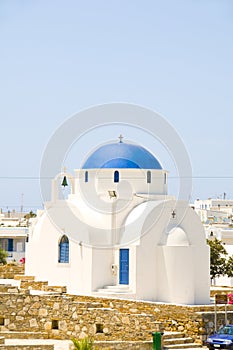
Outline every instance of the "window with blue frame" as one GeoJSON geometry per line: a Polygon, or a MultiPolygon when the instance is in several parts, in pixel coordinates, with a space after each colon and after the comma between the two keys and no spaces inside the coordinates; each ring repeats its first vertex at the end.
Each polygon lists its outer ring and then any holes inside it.
{"type": "Polygon", "coordinates": [[[69,263],[69,240],[67,236],[65,235],[63,235],[60,241],[59,246],[59,260],[58,258],[59,263],[69,263]]]}
{"type": "Polygon", "coordinates": [[[119,171],[115,171],[114,174],[114,181],[115,183],[119,182],[119,171]]]}
{"type": "Polygon", "coordinates": [[[88,180],[88,171],[85,171],[85,181],[87,184],[88,180]]]}
{"type": "Polygon", "coordinates": [[[151,171],[147,171],[147,183],[151,183],[151,171]]]}

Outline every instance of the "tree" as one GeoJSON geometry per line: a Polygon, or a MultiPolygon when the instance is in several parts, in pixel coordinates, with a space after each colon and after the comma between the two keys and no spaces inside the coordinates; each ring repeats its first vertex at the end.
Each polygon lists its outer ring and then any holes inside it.
{"type": "Polygon", "coordinates": [[[228,277],[233,277],[233,256],[230,256],[227,261],[226,264],[226,273],[228,277]]]}
{"type": "Polygon", "coordinates": [[[7,264],[7,260],[6,259],[8,255],[8,253],[0,247],[0,264],[4,265],[7,264]]]}
{"type": "Polygon", "coordinates": [[[26,219],[28,219],[36,217],[36,215],[37,214],[33,213],[33,211],[31,211],[23,217],[26,219]]]}
{"type": "Polygon", "coordinates": [[[210,249],[210,275],[212,280],[216,277],[227,274],[227,257],[228,255],[226,250],[224,247],[222,242],[216,238],[213,240],[207,240],[208,245],[209,243],[210,249]]]}

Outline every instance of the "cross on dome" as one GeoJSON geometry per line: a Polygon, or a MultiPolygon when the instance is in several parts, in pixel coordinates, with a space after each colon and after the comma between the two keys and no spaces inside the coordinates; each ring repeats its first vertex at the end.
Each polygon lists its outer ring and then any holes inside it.
{"type": "Polygon", "coordinates": [[[176,216],[176,214],[175,210],[173,210],[171,216],[172,214],[173,220],[176,216]]]}
{"type": "Polygon", "coordinates": [[[122,143],[124,141],[122,141],[124,137],[123,137],[121,133],[118,138],[119,138],[120,141],[118,142],[122,143]]]}

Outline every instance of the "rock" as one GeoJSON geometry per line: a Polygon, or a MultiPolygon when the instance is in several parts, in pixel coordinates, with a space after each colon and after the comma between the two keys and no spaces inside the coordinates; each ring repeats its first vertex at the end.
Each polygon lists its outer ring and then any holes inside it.
{"type": "Polygon", "coordinates": [[[38,309],[42,306],[41,305],[39,302],[36,302],[32,304],[31,308],[34,309],[32,308],[38,309]]]}
{"type": "Polygon", "coordinates": [[[47,332],[48,331],[52,329],[52,322],[48,321],[46,323],[45,321],[44,328],[47,332]]]}
{"type": "Polygon", "coordinates": [[[39,309],[39,316],[43,316],[44,317],[48,315],[48,313],[47,309],[43,308],[40,308],[42,309],[39,309]]]}
{"type": "Polygon", "coordinates": [[[132,313],[138,313],[138,309],[131,308],[130,310],[129,308],[129,312],[132,313]]]}
{"type": "Polygon", "coordinates": [[[87,336],[88,335],[84,332],[81,332],[79,338],[82,339],[86,338],[87,336]]]}
{"type": "Polygon", "coordinates": [[[53,309],[55,310],[59,310],[60,306],[58,302],[55,302],[53,305],[53,309]]]}
{"type": "Polygon", "coordinates": [[[31,300],[30,296],[27,296],[24,301],[26,302],[24,303],[30,303],[31,301],[31,300]]]}
{"type": "Polygon", "coordinates": [[[123,316],[121,320],[123,324],[130,324],[130,321],[128,316],[123,316]]]}
{"type": "Polygon", "coordinates": [[[105,327],[103,329],[103,333],[106,334],[110,333],[109,332],[109,328],[105,327]]]}
{"type": "Polygon", "coordinates": [[[61,320],[60,322],[59,320],[59,330],[64,331],[68,330],[67,329],[67,324],[65,320],[61,320]]]}
{"type": "Polygon", "coordinates": [[[78,317],[76,310],[72,315],[73,320],[74,319],[77,319],[78,317]]]}
{"type": "Polygon", "coordinates": [[[30,327],[33,328],[34,327],[38,327],[38,324],[36,319],[30,319],[29,322],[30,327]]]}
{"type": "Polygon", "coordinates": [[[16,316],[16,320],[19,321],[20,321],[24,320],[24,317],[20,316],[16,316]]]}
{"type": "Polygon", "coordinates": [[[12,323],[8,325],[8,329],[11,330],[16,330],[16,325],[12,323]]]}

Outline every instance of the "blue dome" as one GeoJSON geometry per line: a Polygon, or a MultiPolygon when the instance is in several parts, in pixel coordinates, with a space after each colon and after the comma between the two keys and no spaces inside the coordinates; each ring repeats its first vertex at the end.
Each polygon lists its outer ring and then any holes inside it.
{"type": "Polygon", "coordinates": [[[142,147],[137,145],[123,142],[116,143],[112,143],[106,144],[100,147],[93,152],[86,161],[82,167],[84,169],[109,168],[130,168],[153,169],[162,169],[162,168],[159,162],[149,151],[142,147]]]}

